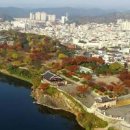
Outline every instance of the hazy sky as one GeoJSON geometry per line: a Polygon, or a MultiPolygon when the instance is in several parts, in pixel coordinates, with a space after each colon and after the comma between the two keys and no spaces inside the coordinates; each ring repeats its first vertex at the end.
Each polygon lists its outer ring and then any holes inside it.
{"type": "Polygon", "coordinates": [[[86,7],[93,8],[91,7],[96,8],[103,8],[118,9],[116,8],[123,9],[129,9],[130,7],[130,0],[0,0],[0,6],[9,6],[26,7],[44,7],[42,8],[47,7],[66,7],[64,6],[73,7],[86,7]]]}

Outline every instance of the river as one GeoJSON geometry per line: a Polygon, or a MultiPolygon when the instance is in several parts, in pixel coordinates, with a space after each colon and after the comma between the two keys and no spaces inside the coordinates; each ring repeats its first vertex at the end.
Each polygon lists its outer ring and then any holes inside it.
{"type": "Polygon", "coordinates": [[[31,85],[30,85],[27,83],[20,80],[15,79],[11,77],[6,76],[2,74],[0,74],[0,130],[83,130],[78,124],[75,119],[75,118],[72,114],[62,111],[57,111],[38,105],[34,104],[33,101],[32,97],[30,96],[31,92],[31,90],[29,89],[31,85]]]}

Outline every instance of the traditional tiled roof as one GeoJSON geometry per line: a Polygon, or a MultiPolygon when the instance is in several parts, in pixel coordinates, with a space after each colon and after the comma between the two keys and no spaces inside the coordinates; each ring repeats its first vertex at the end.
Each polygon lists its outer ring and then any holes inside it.
{"type": "Polygon", "coordinates": [[[49,81],[55,78],[56,79],[61,79],[62,81],[62,78],[55,74],[49,71],[46,71],[43,75],[42,73],[43,78],[49,81]]]}

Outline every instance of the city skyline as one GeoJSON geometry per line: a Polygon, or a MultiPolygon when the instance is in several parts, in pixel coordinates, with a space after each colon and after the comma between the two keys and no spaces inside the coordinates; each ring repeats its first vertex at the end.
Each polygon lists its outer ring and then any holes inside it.
{"type": "Polygon", "coordinates": [[[129,9],[130,1],[128,0],[118,1],[120,0],[87,0],[89,1],[83,0],[62,0],[58,1],[52,0],[45,1],[47,0],[38,0],[40,1],[32,0],[28,1],[24,0],[16,1],[18,0],[0,0],[0,7],[7,7],[12,6],[25,8],[29,7],[27,8],[37,8],[54,7],[72,7],[89,8],[94,8],[111,9],[129,9]]]}

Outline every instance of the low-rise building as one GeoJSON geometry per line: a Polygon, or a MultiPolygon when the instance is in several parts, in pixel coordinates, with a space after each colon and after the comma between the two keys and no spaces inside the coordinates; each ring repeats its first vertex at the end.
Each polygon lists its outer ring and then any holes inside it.
{"type": "Polygon", "coordinates": [[[56,85],[60,86],[65,85],[66,82],[65,81],[63,78],[55,74],[50,71],[46,71],[43,75],[42,73],[42,82],[46,81],[47,82],[53,84],[51,85],[56,85]]]}
{"type": "Polygon", "coordinates": [[[102,107],[106,107],[106,108],[110,107],[115,106],[117,101],[116,100],[115,98],[109,98],[108,96],[105,96],[101,97],[95,99],[95,104],[94,104],[96,108],[102,107]]]}
{"type": "Polygon", "coordinates": [[[93,71],[92,69],[81,66],[79,68],[80,73],[91,73],[92,75],[93,71]]]}

